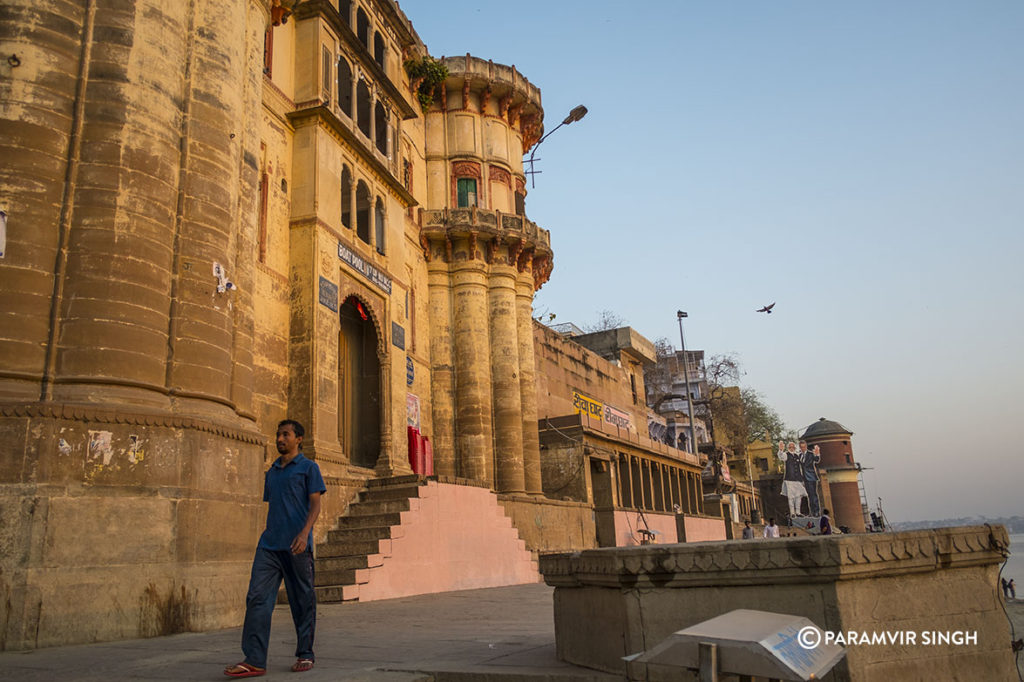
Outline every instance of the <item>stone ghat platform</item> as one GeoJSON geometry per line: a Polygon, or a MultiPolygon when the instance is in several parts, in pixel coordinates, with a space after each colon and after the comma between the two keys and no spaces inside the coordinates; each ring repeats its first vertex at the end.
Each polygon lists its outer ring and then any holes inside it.
{"type": "Polygon", "coordinates": [[[632,665],[628,670],[621,657],[651,649],[671,633],[736,609],[751,609],[805,616],[826,632],[915,632],[917,644],[848,645],[846,657],[823,679],[840,681],[1016,679],[1010,629],[997,589],[998,571],[1008,549],[1008,535],[1002,526],[974,526],[903,532],[596,549],[541,557],[540,569],[547,584],[553,586],[557,656],[563,661],[646,680],[690,679],[681,670],[632,665]],[[925,645],[925,633],[977,633],[964,644],[925,645]]]}

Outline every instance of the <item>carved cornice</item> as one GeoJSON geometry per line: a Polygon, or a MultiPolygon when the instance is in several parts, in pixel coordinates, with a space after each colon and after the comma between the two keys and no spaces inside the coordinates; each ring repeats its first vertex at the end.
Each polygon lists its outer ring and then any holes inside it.
{"type": "Polygon", "coordinates": [[[1008,534],[1003,526],[971,526],[891,533],[782,538],[759,541],[737,541],[598,549],[574,553],[541,556],[539,568],[548,585],[559,587],[599,586],[626,589],[640,587],[693,587],[766,584],[821,583],[929,572],[936,569],[994,565],[1002,562],[1008,547],[1008,534]]]}
{"type": "Polygon", "coordinates": [[[225,424],[209,419],[179,415],[160,411],[147,411],[136,408],[131,410],[120,408],[113,410],[86,404],[54,403],[23,403],[21,404],[0,404],[0,418],[57,419],[68,420],[92,424],[117,424],[198,431],[211,434],[249,444],[264,446],[270,441],[267,437],[253,430],[225,424]]]}
{"type": "Polygon", "coordinates": [[[441,112],[447,111],[447,92],[451,91],[460,95],[462,110],[471,111],[470,93],[475,92],[479,94],[479,114],[488,115],[487,107],[492,98],[497,98],[498,116],[502,118],[524,138],[525,149],[529,149],[543,131],[543,113],[540,90],[520,74],[514,66],[507,66],[467,55],[458,57],[442,57],[441,62],[449,69],[449,77],[442,91],[441,112]]]}

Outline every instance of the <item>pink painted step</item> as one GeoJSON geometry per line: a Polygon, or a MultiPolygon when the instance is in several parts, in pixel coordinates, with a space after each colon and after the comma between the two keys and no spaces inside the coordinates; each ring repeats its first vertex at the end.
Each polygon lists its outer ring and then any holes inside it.
{"type": "Polygon", "coordinates": [[[337,530],[331,531],[327,542],[317,547],[317,594],[320,601],[366,601],[437,592],[537,582],[539,578],[536,563],[493,493],[484,488],[420,480],[414,486],[405,481],[395,486],[377,485],[368,487],[339,522],[337,530]],[[365,556],[377,557],[371,562],[361,560],[365,556]]]}

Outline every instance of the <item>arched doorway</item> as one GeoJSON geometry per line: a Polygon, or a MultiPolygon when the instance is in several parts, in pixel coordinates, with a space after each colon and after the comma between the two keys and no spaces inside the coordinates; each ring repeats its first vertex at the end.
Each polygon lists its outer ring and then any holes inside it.
{"type": "Polygon", "coordinates": [[[339,368],[339,437],[343,448],[348,455],[352,464],[364,467],[372,467],[376,465],[380,447],[380,366],[377,351],[377,333],[364,305],[357,297],[349,296],[340,309],[339,368]]]}

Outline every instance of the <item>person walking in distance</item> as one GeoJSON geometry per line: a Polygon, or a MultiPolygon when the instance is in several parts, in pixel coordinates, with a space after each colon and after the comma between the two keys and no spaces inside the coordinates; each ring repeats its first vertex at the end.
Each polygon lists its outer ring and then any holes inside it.
{"type": "Polygon", "coordinates": [[[778,527],[775,522],[775,518],[770,518],[768,525],[766,525],[763,531],[763,538],[777,538],[780,536],[778,527]]]}
{"type": "Polygon", "coordinates": [[[285,585],[297,637],[296,662],[291,668],[293,672],[305,672],[314,667],[313,643],[316,617],[312,546],[312,529],[320,513],[321,495],[327,491],[318,465],[303,456],[301,451],[304,428],[296,420],[286,419],[279,423],[276,436],[276,445],[279,456],[265,475],[263,500],[268,503],[266,526],[256,549],[246,601],[246,611],[242,635],[243,661],[224,670],[225,675],[236,678],[260,676],[265,674],[272,615],[282,579],[285,585]]]}

